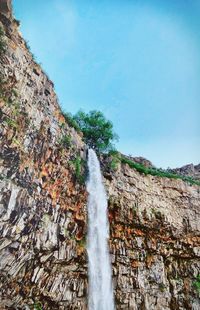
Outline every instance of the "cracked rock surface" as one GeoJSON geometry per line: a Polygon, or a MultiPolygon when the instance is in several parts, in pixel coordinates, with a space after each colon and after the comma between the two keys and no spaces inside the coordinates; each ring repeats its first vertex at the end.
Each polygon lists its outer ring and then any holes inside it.
{"type": "MultiPolygon", "coordinates": [[[[3,0],[0,4],[0,25],[4,30],[7,47],[5,53],[0,55],[0,301],[0,309],[33,309],[40,306],[44,309],[74,309],[87,310],[88,283],[86,245],[87,219],[86,201],[87,197],[85,185],[81,182],[76,169],[77,159],[82,159],[81,174],[85,175],[86,148],[82,140],[82,136],[69,126],[62,115],[52,83],[33,58],[17,28],[17,23],[12,16],[11,1],[3,0]],[[70,138],[70,145],[64,145],[62,141],[65,136],[70,138]]],[[[194,284],[200,271],[200,187],[196,185],[192,186],[180,180],[143,175],[125,164],[119,164],[115,171],[107,170],[104,160],[102,166],[108,197],[108,213],[110,224],[110,238],[109,242],[113,273],[116,309],[151,310],[200,310],[199,292],[194,284]]]]}

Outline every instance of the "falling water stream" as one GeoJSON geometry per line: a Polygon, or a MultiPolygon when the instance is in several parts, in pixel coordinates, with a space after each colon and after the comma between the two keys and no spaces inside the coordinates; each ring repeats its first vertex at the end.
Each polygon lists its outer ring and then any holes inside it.
{"type": "Polygon", "coordinates": [[[96,154],[93,149],[89,149],[88,154],[88,159],[89,179],[87,183],[87,190],[89,194],[88,201],[88,228],[87,249],[89,261],[88,267],[89,269],[89,310],[114,310],[114,306],[112,282],[112,273],[108,248],[109,226],[107,216],[107,198],[101,175],[100,165],[96,154]]]}

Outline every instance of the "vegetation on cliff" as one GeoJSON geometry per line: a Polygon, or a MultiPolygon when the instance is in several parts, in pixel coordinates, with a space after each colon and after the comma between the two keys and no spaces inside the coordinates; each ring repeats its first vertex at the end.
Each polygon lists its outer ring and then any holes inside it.
{"type": "Polygon", "coordinates": [[[5,35],[3,30],[1,26],[0,28],[0,55],[5,52],[6,46],[5,39],[5,35]]]}
{"type": "Polygon", "coordinates": [[[70,161],[70,163],[74,168],[75,172],[75,176],[77,180],[80,184],[84,184],[85,182],[85,172],[86,162],[79,156],[76,157],[76,158],[70,161]]]}
{"type": "Polygon", "coordinates": [[[67,112],[63,112],[63,115],[69,126],[73,127],[77,132],[80,132],[81,130],[78,124],[71,113],[67,112]]]}
{"type": "Polygon", "coordinates": [[[149,175],[161,177],[165,177],[173,179],[181,179],[186,182],[187,182],[192,185],[193,184],[199,185],[200,187],[200,182],[192,178],[192,177],[180,175],[167,171],[168,170],[159,169],[155,167],[147,167],[140,163],[137,163],[130,159],[129,159],[118,152],[116,151],[111,151],[110,153],[111,157],[110,168],[114,170],[118,168],[117,167],[118,163],[128,164],[131,168],[135,169],[139,172],[145,175],[149,175]]]}
{"type": "MultiPolygon", "coordinates": [[[[94,149],[99,153],[109,152],[111,159],[109,166],[112,170],[116,170],[119,163],[128,164],[132,168],[145,175],[149,175],[161,177],[165,177],[173,179],[181,179],[186,182],[192,185],[194,184],[200,186],[200,181],[194,179],[193,177],[177,174],[169,170],[159,169],[155,167],[147,167],[141,163],[135,162],[132,160],[121,154],[117,151],[113,150],[113,146],[112,142],[118,139],[117,135],[113,131],[113,125],[110,121],[106,119],[102,112],[98,111],[91,111],[88,113],[82,112],[84,111],[80,111],[73,116],[69,113],[63,113],[64,116],[69,125],[79,132],[83,132],[83,138],[86,144],[90,147],[94,149]]],[[[67,139],[66,143],[69,144],[67,139]]]]}
{"type": "Polygon", "coordinates": [[[196,279],[193,283],[193,284],[199,294],[200,292],[200,273],[196,278],[196,279]]]}
{"type": "Polygon", "coordinates": [[[70,126],[75,128],[76,131],[83,133],[83,138],[85,143],[91,148],[95,149],[97,153],[107,152],[113,149],[113,142],[119,138],[113,131],[113,126],[112,122],[106,119],[102,112],[98,111],[90,111],[88,114],[82,111],[78,111],[73,117],[70,113],[63,113],[63,115],[70,126]]]}
{"type": "Polygon", "coordinates": [[[198,274],[198,275],[193,283],[194,286],[197,292],[200,293],[200,274],[198,274]]]}

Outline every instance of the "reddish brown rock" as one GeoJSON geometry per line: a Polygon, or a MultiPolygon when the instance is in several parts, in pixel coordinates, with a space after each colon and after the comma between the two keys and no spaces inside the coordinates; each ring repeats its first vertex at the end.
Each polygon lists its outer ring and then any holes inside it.
{"type": "MultiPolygon", "coordinates": [[[[85,159],[85,146],[80,135],[66,123],[58,104],[53,84],[34,61],[23,39],[17,31],[16,24],[9,16],[9,11],[1,10],[0,19],[6,34],[7,51],[0,59],[1,84],[0,117],[0,227],[1,234],[0,245],[0,289],[1,309],[29,309],[41,305],[43,309],[87,309],[87,266],[86,243],[87,219],[86,205],[87,195],[85,186],[76,175],[74,160],[79,156],[85,159]],[[62,138],[68,134],[73,142],[68,148],[62,145],[62,138]]],[[[115,293],[116,309],[151,310],[165,310],[169,309],[196,310],[200,309],[199,292],[194,284],[200,271],[200,188],[196,185],[192,186],[180,180],[141,175],[130,167],[119,163],[117,171],[105,171],[105,182],[108,194],[109,205],[110,237],[109,243],[113,270],[113,280],[115,293]]],[[[148,166],[152,164],[147,161],[139,158],[139,162],[148,166]]],[[[80,171],[84,176],[85,168],[83,164],[80,171]]]]}

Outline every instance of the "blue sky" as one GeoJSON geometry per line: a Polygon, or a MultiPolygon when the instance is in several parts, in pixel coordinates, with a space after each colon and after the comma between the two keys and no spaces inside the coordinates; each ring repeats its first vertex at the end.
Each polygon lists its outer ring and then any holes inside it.
{"type": "Polygon", "coordinates": [[[200,162],[200,125],[199,121],[200,113],[200,0],[66,0],[13,0],[15,17],[21,21],[20,29],[24,37],[28,41],[35,56],[54,83],[60,103],[65,110],[74,113],[81,109],[87,111],[96,109],[104,112],[105,116],[113,122],[114,128],[120,139],[116,146],[122,153],[146,157],[159,167],[176,167],[192,162],[196,164],[200,162]]]}

